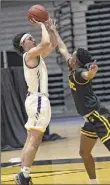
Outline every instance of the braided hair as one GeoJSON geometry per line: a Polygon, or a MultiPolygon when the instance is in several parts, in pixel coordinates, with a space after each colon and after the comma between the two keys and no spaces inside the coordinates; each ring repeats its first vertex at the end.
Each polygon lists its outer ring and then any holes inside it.
{"type": "Polygon", "coordinates": [[[13,38],[13,41],[12,39],[13,46],[14,48],[19,55],[22,55],[24,52],[24,50],[22,46],[20,46],[20,41],[23,35],[27,33],[23,32],[18,34],[13,38]]]}
{"type": "Polygon", "coordinates": [[[85,66],[85,65],[93,62],[94,60],[93,61],[92,56],[86,49],[80,48],[78,48],[77,53],[76,55],[79,61],[79,63],[81,66],[85,66]]]}

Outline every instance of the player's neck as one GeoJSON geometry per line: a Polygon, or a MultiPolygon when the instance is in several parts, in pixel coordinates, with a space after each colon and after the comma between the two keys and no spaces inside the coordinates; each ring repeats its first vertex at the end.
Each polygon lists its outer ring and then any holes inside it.
{"type": "Polygon", "coordinates": [[[75,63],[73,70],[75,70],[79,67],[80,67],[78,63],[75,63]]]}

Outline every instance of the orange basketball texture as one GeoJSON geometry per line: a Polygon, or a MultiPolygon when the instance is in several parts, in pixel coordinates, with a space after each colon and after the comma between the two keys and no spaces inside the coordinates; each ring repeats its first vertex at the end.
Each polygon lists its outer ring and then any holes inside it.
{"type": "Polygon", "coordinates": [[[33,18],[37,21],[41,22],[45,23],[44,22],[48,20],[48,11],[45,9],[46,8],[40,5],[34,5],[31,7],[30,8],[28,11],[28,18],[29,20],[33,18]]]}

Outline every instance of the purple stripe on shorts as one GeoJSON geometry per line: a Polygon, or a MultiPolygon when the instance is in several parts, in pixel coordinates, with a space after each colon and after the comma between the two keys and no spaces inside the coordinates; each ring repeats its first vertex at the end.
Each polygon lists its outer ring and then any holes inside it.
{"type": "Polygon", "coordinates": [[[40,114],[41,106],[41,96],[38,96],[38,103],[37,112],[39,112],[40,114]]]}

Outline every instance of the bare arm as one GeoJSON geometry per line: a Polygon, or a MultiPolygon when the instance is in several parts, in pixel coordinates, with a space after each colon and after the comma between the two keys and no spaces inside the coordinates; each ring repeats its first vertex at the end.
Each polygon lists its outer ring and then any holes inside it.
{"type": "Polygon", "coordinates": [[[69,53],[67,48],[65,44],[56,30],[54,31],[58,45],[59,50],[61,54],[62,54],[66,61],[68,61],[68,60],[71,56],[71,54],[69,53]]]}
{"type": "Polygon", "coordinates": [[[71,54],[69,53],[67,48],[65,44],[58,33],[56,28],[56,24],[52,25],[50,28],[52,31],[53,29],[54,34],[56,38],[55,37],[60,53],[62,54],[66,61],[68,61],[68,60],[71,56],[71,54]]]}
{"type": "Polygon", "coordinates": [[[31,58],[35,58],[40,55],[44,52],[45,52],[48,47],[49,47],[50,43],[50,38],[46,28],[44,24],[42,23],[41,23],[42,37],[42,39],[39,45],[36,45],[38,46],[33,48],[28,51],[28,56],[31,58]]]}
{"type": "Polygon", "coordinates": [[[57,46],[56,37],[53,31],[49,30],[48,31],[50,38],[50,43],[46,51],[42,53],[42,57],[45,58],[51,54],[55,49],[57,46]]]}
{"type": "Polygon", "coordinates": [[[42,38],[40,43],[35,47],[31,48],[28,52],[25,58],[26,63],[28,67],[36,67],[38,64],[39,60],[39,56],[43,54],[42,53],[46,52],[46,51],[50,44],[50,39],[49,35],[45,26],[42,22],[38,22],[34,19],[30,20],[30,22],[34,25],[32,26],[36,26],[41,27],[42,34],[42,38]]]}
{"type": "Polygon", "coordinates": [[[85,72],[82,72],[81,74],[82,78],[86,80],[90,80],[94,78],[98,70],[98,67],[95,61],[94,62],[92,65],[90,65],[89,71],[85,72]]]}

